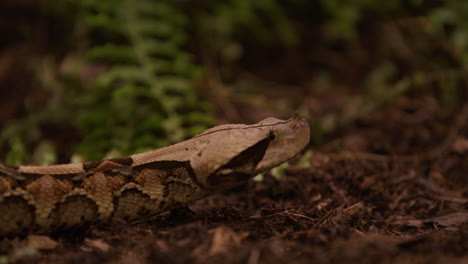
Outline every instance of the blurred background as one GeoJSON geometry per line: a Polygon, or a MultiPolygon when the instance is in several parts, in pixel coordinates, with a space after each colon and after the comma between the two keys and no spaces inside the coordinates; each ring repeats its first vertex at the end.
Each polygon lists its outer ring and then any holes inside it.
{"type": "Polygon", "coordinates": [[[63,163],[120,156],[161,147],[190,137],[214,125],[224,123],[253,123],[270,116],[286,118],[298,113],[309,121],[313,130],[311,145],[322,146],[333,140],[332,149],[388,154],[413,154],[427,151],[427,146],[449,135],[448,125],[462,112],[467,97],[466,70],[468,58],[468,2],[410,0],[381,1],[365,0],[352,1],[338,0],[228,0],[224,1],[150,0],[86,0],[66,1],[8,0],[0,2],[0,160],[10,165],[63,163]],[[364,131],[362,135],[343,136],[349,130],[364,131]],[[364,130],[373,125],[371,138],[364,130]],[[407,125],[418,128],[404,133],[407,125]]]}

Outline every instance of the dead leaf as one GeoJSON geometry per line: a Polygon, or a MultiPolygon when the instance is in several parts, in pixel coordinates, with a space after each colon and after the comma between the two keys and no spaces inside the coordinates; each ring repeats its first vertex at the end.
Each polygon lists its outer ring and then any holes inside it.
{"type": "Polygon", "coordinates": [[[343,211],[351,215],[354,215],[360,213],[367,211],[366,210],[365,206],[360,202],[358,202],[344,209],[343,211]]]}
{"type": "Polygon", "coordinates": [[[457,226],[461,224],[468,223],[468,212],[458,212],[454,213],[442,216],[436,217],[422,221],[426,224],[430,224],[434,223],[440,226],[446,227],[453,226],[457,226]]]}
{"type": "Polygon", "coordinates": [[[51,250],[57,248],[59,245],[59,243],[48,236],[38,235],[30,235],[27,237],[27,241],[26,243],[28,247],[41,250],[51,250]]]}
{"type": "Polygon", "coordinates": [[[240,245],[242,238],[241,236],[240,236],[231,229],[223,226],[221,226],[209,231],[212,233],[212,243],[208,254],[213,255],[225,252],[231,247],[240,245]]]}
{"type": "Polygon", "coordinates": [[[84,242],[85,244],[80,248],[84,251],[88,251],[86,252],[92,251],[97,249],[98,250],[103,252],[107,252],[111,247],[109,244],[101,239],[90,239],[86,238],[84,242]]]}
{"type": "Polygon", "coordinates": [[[159,249],[163,252],[169,252],[170,248],[169,245],[163,240],[159,239],[155,241],[155,242],[159,249]]]}
{"type": "Polygon", "coordinates": [[[465,153],[468,149],[468,139],[466,138],[457,137],[452,146],[453,151],[454,151],[459,154],[461,154],[465,153]]]}
{"type": "Polygon", "coordinates": [[[431,218],[423,220],[413,219],[409,219],[393,221],[392,224],[399,226],[406,226],[411,227],[420,228],[424,225],[430,225],[435,224],[441,227],[457,226],[461,224],[468,223],[468,212],[457,212],[450,214],[431,218]]]}
{"type": "Polygon", "coordinates": [[[422,220],[412,219],[409,219],[405,220],[399,220],[392,222],[392,225],[400,226],[404,226],[409,227],[419,228],[423,226],[423,222],[422,220]]]}

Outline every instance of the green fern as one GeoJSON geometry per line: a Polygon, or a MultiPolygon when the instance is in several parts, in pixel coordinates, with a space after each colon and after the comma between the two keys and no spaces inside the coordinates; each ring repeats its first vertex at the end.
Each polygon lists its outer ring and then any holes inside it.
{"type": "Polygon", "coordinates": [[[187,35],[187,18],[172,1],[146,1],[114,0],[112,6],[96,1],[86,1],[84,15],[91,32],[96,34],[101,32],[114,33],[90,49],[86,58],[92,62],[110,65],[107,71],[99,75],[93,83],[93,93],[79,98],[82,111],[77,118],[76,126],[87,134],[78,147],[78,152],[89,158],[98,158],[112,149],[112,153],[126,154],[160,147],[194,135],[213,123],[211,116],[206,113],[207,105],[198,101],[190,82],[200,71],[192,61],[192,57],[185,51],[183,46],[187,35]]]}
{"type": "MultiPolygon", "coordinates": [[[[56,153],[41,128],[45,126],[54,126],[62,124],[76,128],[80,132],[82,139],[77,146],[72,146],[64,152],[74,152],[72,159],[83,155],[86,159],[99,159],[112,156],[129,154],[161,147],[195,135],[213,124],[213,118],[208,112],[209,106],[197,98],[191,83],[201,72],[184,46],[187,38],[188,19],[174,1],[140,1],[118,0],[103,1],[93,0],[82,0],[73,4],[79,11],[79,17],[77,29],[79,43],[89,43],[86,54],[73,63],[75,67],[81,65],[82,70],[99,68],[99,73],[90,81],[70,87],[70,83],[63,82],[49,89],[53,97],[44,109],[32,109],[29,116],[8,126],[0,135],[0,147],[6,151],[5,158],[8,164],[33,163],[46,164],[55,161],[56,153]],[[34,153],[45,153],[46,160],[36,160],[34,153]]],[[[61,78],[56,75],[51,77],[57,84],[61,78]]],[[[53,69],[53,65],[45,65],[44,69],[53,69]]]]}

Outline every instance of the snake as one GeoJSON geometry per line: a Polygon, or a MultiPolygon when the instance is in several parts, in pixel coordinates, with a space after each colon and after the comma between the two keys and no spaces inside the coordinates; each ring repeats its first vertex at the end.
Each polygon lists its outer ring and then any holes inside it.
{"type": "Polygon", "coordinates": [[[44,166],[16,166],[0,165],[0,237],[13,236],[32,233],[48,233],[96,223],[108,223],[116,219],[131,221],[154,215],[245,183],[252,177],[281,164],[300,154],[309,143],[310,131],[308,123],[297,115],[285,121],[271,117],[254,124],[226,124],[213,127],[187,140],[165,147],[124,157],[113,158],[104,160],[44,166]]]}

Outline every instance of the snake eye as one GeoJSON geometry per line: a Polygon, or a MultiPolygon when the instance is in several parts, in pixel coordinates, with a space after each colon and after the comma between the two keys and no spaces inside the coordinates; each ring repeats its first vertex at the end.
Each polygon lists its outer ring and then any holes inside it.
{"type": "Polygon", "coordinates": [[[269,131],[268,139],[271,141],[273,141],[276,137],[275,132],[272,130],[269,131]]]}

